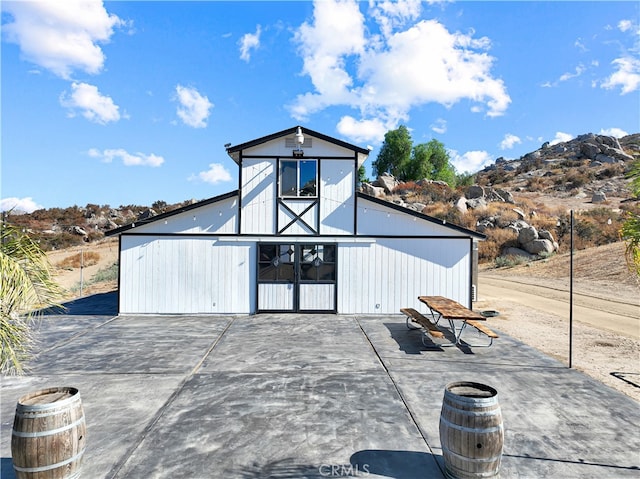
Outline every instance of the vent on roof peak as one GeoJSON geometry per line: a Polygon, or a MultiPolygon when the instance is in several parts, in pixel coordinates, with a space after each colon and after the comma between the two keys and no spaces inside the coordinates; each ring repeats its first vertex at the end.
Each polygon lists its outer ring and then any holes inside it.
{"type": "MultiPolygon", "coordinates": [[[[295,137],[286,138],[285,139],[285,148],[297,148],[298,144],[295,137]]],[[[312,138],[308,136],[304,136],[304,141],[301,146],[303,148],[311,148],[312,146],[312,138]]]]}

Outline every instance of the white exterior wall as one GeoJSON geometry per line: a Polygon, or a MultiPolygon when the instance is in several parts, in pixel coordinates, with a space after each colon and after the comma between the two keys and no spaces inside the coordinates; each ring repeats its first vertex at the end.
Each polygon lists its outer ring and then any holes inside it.
{"type": "Polygon", "coordinates": [[[289,235],[308,235],[313,233],[304,225],[296,220],[292,212],[296,215],[302,215],[301,219],[314,230],[317,224],[317,217],[318,211],[316,207],[310,208],[306,213],[302,214],[313,202],[314,200],[298,199],[293,201],[285,201],[286,207],[283,205],[278,205],[278,231],[282,231],[287,226],[286,230],[282,234],[289,235]],[[292,221],[296,222],[287,227],[292,221]]]}
{"type": "Polygon", "coordinates": [[[374,243],[340,243],[338,254],[338,314],[397,314],[402,307],[412,307],[424,310],[417,298],[422,295],[443,295],[469,307],[470,287],[470,253],[471,245],[470,238],[450,239],[393,238],[395,239],[376,239],[374,243]]]}
{"type": "Polygon", "coordinates": [[[355,194],[354,190],[355,160],[322,160],[320,185],[321,189],[321,198],[320,211],[321,219],[320,234],[329,235],[354,235],[355,194]]]}
{"type": "Polygon", "coordinates": [[[138,224],[130,231],[136,233],[170,234],[179,233],[200,234],[213,233],[220,234],[234,234],[237,230],[238,197],[232,197],[198,208],[171,216],[164,220],[156,220],[149,224],[138,224]]]}
{"type": "Polygon", "coordinates": [[[254,242],[223,242],[211,237],[190,236],[186,237],[159,237],[123,235],[121,239],[120,284],[120,314],[196,314],[200,313],[237,314],[249,314],[254,312],[256,275],[256,247],[254,242]]]}
{"type": "MultiPolygon", "coordinates": [[[[274,140],[257,145],[243,150],[243,156],[271,156],[292,157],[293,147],[286,148],[286,137],[281,137],[274,140]]],[[[326,141],[316,138],[306,134],[304,135],[312,138],[312,147],[308,148],[304,146],[303,150],[305,156],[313,157],[334,156],[345,156],[354,157],[354,151],[326,141]]],[[[290,135],[290,138],[294,138],[296,135],[290,135]]]]}
{"type": "Polygon", "coordinates": [[[468,235],[456,231],[442,223],[427,221],[391,208],[365,199],[360,197],[358,201],[358,216],[357,221],[358,235],[373,236],[382,236],[386,235],[399,236],[416,236],[420,235],[443,236],[453,236],[468,237],[468,235]]]}
{"type": "Polygon", "coordinates": [[[266,234],[270,235],[276,233],[276,222],[275,218],[276,206],[276,159],[244,159],[242,165],[242,178],[241,195],[242,199],[241,230],[242,234],[266,234]]]}

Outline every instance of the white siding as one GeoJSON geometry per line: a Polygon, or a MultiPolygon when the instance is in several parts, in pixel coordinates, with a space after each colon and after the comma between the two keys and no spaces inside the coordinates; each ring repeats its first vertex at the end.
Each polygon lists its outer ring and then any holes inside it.
{"type": "Polygon", "coordinates": [[[275,234],[276,188],[276,160],[266,159],[244,159],[243,162],[241,196],[242,194],[241,233],[246,234],[275,234]]]}
{"type": "Polygon", "coordinates": [[[120,314],[165,314],[230,313],[247,314],[252,313],[255,302],[256,254],[254,243],[220,243],[213,238],[183,237],[147,237],[123,235],[121,239],[121,251],[120,314]]]}
{"type": "Polygon", "coordinates": [[[358,203],[358,235],[382,235],[405,236],[431,235],[468,237],[468,234],[456,231],[445,224],[427,221],[380,204],[368,201],[364,198],[359,198],[358,203]]]}
{"type": "MultiPolygon", "coordinates": [[[[333,143],[322,140],[305,133],[305,137],[312,138],[312,148],[303,148],[304,155],[309,157],[336,156],[354,157],[354,151],[350,149],[342,147],[333,143]]],[[[286,141],[286,137],[282,137],[263,143],[242,151],[244,156],[262,156],[260,155],[291,157],[293,148],[285,146],[286,141]]],[[[289,136],[293,138],[295,134],[289,136]]]]}
{"type": "Polygon", "coordinates": [[[137,224],[133,231],[135,233],[165,233],[212,234],[237,233],[238,197],[232,197],[188,211],[170,216],[164,220],[155,220],[148,224],[137,224]]]}
{"type": "Polygon", "coordinates": [[[333,310],[335,302],[335,284],[300,284],[300,302],[299,307],[301,311],[312,311],[333,310]]]}
{"type": "Polygon", "coordinates": [[[343,314],[398,314],[400,307],[412,307],[421,309],[417,297],[421,295],[443,295],[469,307],[470,277],[470,242],[469,238],[453,239],[422,239],[401,238],[397,239],[379,239],[373,244],[341,244],[339,248],[338,293],[338,313],[343,314]]]}
{"type": "Polygon", "coordinates": [[[321,179],[320,183],[321,201],[321,220],[320,233],[325,235],[334,234],[354,234],[355,197],[354,186],[355,162],[351,160],[321,160],[321,179]]]}
{"type": "Polygon", "coordinates": [[[258,309],[265,311],[272,310],[287,310],[291,311],[293,308],[293,299],[294,291],[293,284],[284,284],[266,283],[258,285],[258,298],[259,304],[258,309]]]}
{"type": "Polygon", "coordinates": [[[278,220],[278,231],[281,231],[298,216],[302,214],[301,218],[304,223],[314,230],[311,230],[301,222],[297,220],[281,233],[287,235],[305,235],[314,234],[317,224],[318,207],[314,206],[303,214],[304,210],[308,208],[313,202],[312,200],[285,200],[286,207],[283,205],[279,205],[278,220]]]}

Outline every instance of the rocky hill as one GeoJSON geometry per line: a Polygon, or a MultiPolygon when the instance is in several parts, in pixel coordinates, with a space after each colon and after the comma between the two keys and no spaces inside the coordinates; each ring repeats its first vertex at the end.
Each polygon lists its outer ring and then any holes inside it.
{"type": "MultiPolygon", "coordinates": [[[[444,183],[427,180],[403,183],[390,176],[383,176],[371,183],[364,183],[360,189],[367,194],[383,198],[405,207],[484,233],[488,239],[480,245],[480,261],[491,261],[502,255],[544,256],[567,248],[569,209],[577,212],[577,249],[619,241],[618,231],[627,211],[639,211],[638,198],[633,198],[625,174],[633,160],[640,158],[640,133],[619,138],[585,133],[570,141],[552,145],[548,143],[518,159],[509,160],[502,158],[475,175],[475,186],[453,189],[444,183]]],[[[101,240],[106,231],[128,223],[141,220],[188,205],[195,199],[171,205],[159,200],[148,206],[129,205],[116,208],[106,205],[88,204],[82,207],[44,209],[28,214],[4,213],[4,220],[22,227],[38,240],[46,251],[101,240]]]]}
{"type": "Polygon", "coordinates": [[[545,143],[538,149],[512,161],[501,158],[475,175],[475,185],[454,189],[441,182],[426,180],[402,183],[390,176],[382,176],[372,183],[362,185],[362,191],[373,196],[383,198],[405,207],[487,234],[487,241],[480,244],[480,260],[488,261],[503,256],[518,256],[530,260],[568,249],[570,217],[569,211],[573,209],[575,216],[576,248],[581,249],[620,241],[619,230],[628,212],[638,213],[640,206],[638,199],[631,196],[630,180],[625,177],[634,159],[640,159],[640,134],[632,134],[619,139],[610,136],[585,134],[569,141],[552,145],[545,143]]]}

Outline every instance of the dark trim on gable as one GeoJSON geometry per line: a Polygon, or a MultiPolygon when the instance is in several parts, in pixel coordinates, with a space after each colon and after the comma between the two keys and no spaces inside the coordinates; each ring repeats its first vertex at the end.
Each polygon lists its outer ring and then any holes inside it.
{"type": "Polygon", "coordinates": [[[231,146],[226,149],[228,154],[237,162],[232,154],[279,138],[294,134],[296,133],[298,128],[301,128],[303,133],[318,139],[355,151],[359,153],[368,155],[370,153],[368,149],[357,146],[346,142],[323,134],[298,125],[291,128],[275,133],[247,142],[233,146],[231,146]]]}
{"type": "Polygon", "coordinates": [[[105,236],[114,236],[130,230],[140,225],[146,225],[158,221],[195,209],[238,196],[239,196],[239,191],[234,191],[204,200],[161,214],[145,220],[138,220],[123,226],[105,232],[105,236]]]}
{"type": "Polygon", "coordinates": [[[464,233],[480,240],[486,240],[487,236],[476,231],[468,229],[458,225],[444,221],[439,219],[401,206],[394,203],[367,195],[361,192],[356,192],[356,197],[364,199],[380,205],[403,213],[412,216],[425,220],[432,223],[437,224],[456,231],[464,233]]]}

